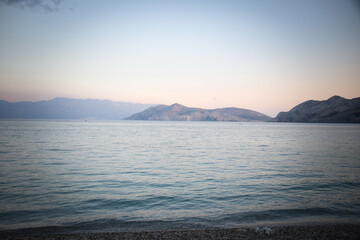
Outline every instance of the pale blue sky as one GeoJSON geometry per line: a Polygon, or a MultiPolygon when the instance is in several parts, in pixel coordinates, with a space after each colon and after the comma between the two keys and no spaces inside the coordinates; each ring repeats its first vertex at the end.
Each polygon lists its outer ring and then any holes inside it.
{"type": "Polygon", "coordinates": [[[252,109],[274,116],[280,111],[286,111],[302,101],[310,99],[325,99],[335,94],[350,98],[360,96],[360,12],[352,0],[263,0],[233,1],[229,0],[207,1],[192,0],[98,1],[65,0],[61,1],[22,1],[18,4],[11,4],[13,0],[0,0],[0,99],[13,101],[26,100],[34,101],[50,99],[56,97],[93,98],[156,104],[170,104],[177,102],[188,106],[210,108],[233,106],[252,109]]]}

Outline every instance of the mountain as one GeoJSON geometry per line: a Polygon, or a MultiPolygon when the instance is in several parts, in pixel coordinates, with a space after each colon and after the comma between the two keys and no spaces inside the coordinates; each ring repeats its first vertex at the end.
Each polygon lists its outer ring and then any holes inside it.
{"type": "Polygon", "coordinates": [[[159,105],[150,107],[144,111],[133,115],[125,119],[128,120],[154,120],[177,121],[242,121],[267,121],[271,119],[270,117],[261,113],[250,110],[237,108],[222,108],[210,110],[198,108],[192,108],[181,105],[176,103],[170,106],[166,105],[159,105]]]}
{"type": "Polygon", "coordinates": [[[108,100],[86,99],[56,98],[48,101],[30,102],[19,102],[13,103],[1,100],[0,101],[0,118],[17,119],[101,119],[116,120],[123,119],[137,112],[142,111],[150,106],[149,104],[139,104],[120,102],[115,102],[108,100]]]}
{"type": "Polygon", "coordinates": [[[279,122],[308,122],[331,123],[360,123],[360,98],[348,99],[343,98],[339,96],[333,96],[327,100],[321,101],[310,100],[302,103],[298,105],[292,109],[288,112],[281,112],[273,119],[270,121],[279,122]]]}

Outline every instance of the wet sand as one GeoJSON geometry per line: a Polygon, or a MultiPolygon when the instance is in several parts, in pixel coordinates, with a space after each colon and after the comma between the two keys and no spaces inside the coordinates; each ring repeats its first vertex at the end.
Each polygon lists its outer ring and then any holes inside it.
{"type": "Polygon", "coordinates": [[[19,232],[15,231],[9,232],[0,231],[0,239],[52,239],[56,240],[85,239],[91,240],[122,239],[190,239],[273,239],[351,239],[360,239],[360,224],[331,224],[323,225],[318,225],[279,226],[257,226],[226,229],[189,230],[183,231],[160,231],[138,232],[108,232],[86,233],[39,233],[19,232]]]}

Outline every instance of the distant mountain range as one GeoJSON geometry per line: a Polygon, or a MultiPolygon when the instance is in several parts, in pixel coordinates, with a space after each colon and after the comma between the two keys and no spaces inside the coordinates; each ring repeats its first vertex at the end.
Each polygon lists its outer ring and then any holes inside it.
{"type": "Polygon", "coordinates": [[[273,119],[270,121],[279,122],[302,122],[335,123],[360,123],[360,98],[348,99],[338,96],[334,96],[324,101],[319,101],[311,100],[304,102],[298,105],[292,109],[288,112],[281,112],[273,119]]]}
{"type": "Polygon", "coordinates": [[[266,115],[252,110],[237,108],[229,108],[207,109],[187,107],[179,104],[167,105],[162,105],[138,104],[122,102],[115,102],[108,100],[86,99],[56,98],[47,101],[31,102],[18,102],[14,103],[0,100],[0,118],[11,119],[78,119],[119,120],[123,119],[132,120],[156,120],[179,121],[236,121],[241,122],[248,121],[297,122],[342,123],[360,123],[360,98],[348,99],[338,96],[333,96],[327,100],[321,101],[309,100],[298,105],[288,112],[281,112],[273,119],[266,115]]]}
{"type": "Polygon", "coordinates": [[[149,104],[139,104],[120,102],[115,102],[108,100],[86,99],[56,98],[48,101],[30,102],[19,102],[13,103],[1,100],[0,101],[0,118],[17,119],[99,119],[118,120],[123,119],[137,112],[142,111],[150,106],[149,104]]]}
{"type": "Polygon", "coordinates": [[[245,109],[237,108],[221,108],[209,110],[205,109],[197,108],[192,108],[181,105],[177,103],[169,106],[167,105],[161,105],[153,106],[140,113],[137,113],[125,119],[128,120],[155,120],[178,121],[242,121],[268,121],[272,118],[264,114],[254,111],[245,109]]]}

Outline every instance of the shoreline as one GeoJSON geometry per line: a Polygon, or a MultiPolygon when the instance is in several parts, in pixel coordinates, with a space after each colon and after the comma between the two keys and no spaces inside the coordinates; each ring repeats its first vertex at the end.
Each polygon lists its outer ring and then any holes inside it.
{"type": "Polygon", "coordinates": [[[93,240],[108,239],[360,239],[360,224],[343,223],[335,223],[333,224],[314,224],[292,225],[271,225],[247,226],[235,228],[218,228],[212,229],[190,230],[141,231],[121,232],[91,232],[69,233],[55,233],[23,232],[16,230],[4,231],[0,231],[0,239],[11,239],[15,240],[19,239],[61,239],[65,240],[70,239],[89,239],[93,240]]]}

